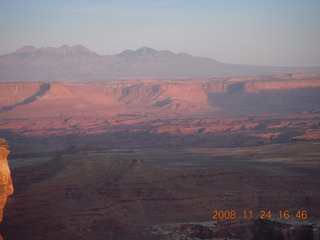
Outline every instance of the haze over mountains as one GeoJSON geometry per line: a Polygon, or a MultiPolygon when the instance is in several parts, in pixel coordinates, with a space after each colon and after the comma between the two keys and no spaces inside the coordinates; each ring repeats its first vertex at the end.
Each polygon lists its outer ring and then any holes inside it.
{"type": "Polygon", "coordinates": [[[235,76],[255,76],[281,74],[320,72],[320,67],[300,68],[255,66],[251,65],[241,65],[222,63],[212,59],[203,57],[195,57],[185,53],[176,54],[170,51],[159,51],[145,47],[135,50],[126,50],[121,53],[113,55],[99,55],[80,45],[71,47],[66,45],[57,48],[51,47],[41,48],[37,48],[30,46],[26,46],[10,54],[0,56],[0,82],[73,82],[104,81],[126,79],[173,79],[196,78],[226,77],[235,76]]]}

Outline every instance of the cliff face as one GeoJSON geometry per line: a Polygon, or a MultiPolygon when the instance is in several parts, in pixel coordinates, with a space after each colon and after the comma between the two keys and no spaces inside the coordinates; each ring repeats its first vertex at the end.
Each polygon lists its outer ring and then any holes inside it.
{"type": "Polygon", "coordinates": [[[10,174],[10,169],[9,169],[7,157],[10,152],[6,147],[2,146],[0,146],[0,222],[2,221],[3,215],[3,209],[6,203],[7,197],[12,194],[13,194],[13,189],[12,180],[10,174]]]}
{"type": "Polygon", "coordinates": [[[6,118],[81,116],[119,116],[129,115],[150,116],[154,115],[161,116],[183,116],[210,115],[220,112],[231,114],[242,114],[241,109],[246,113],[255,114],[266,109],[266,113],[282,111],[290,112],[311,110],[319,108],[320,74],[306,75],[302,74],[299,79],[299,75],[291,76],[285,76],[281,75],[265,77],[205,79],[195,79],[182,81],[176,80],[155,80],[123,81],[80,83],[0,83],[0,116],[6,118]]]}
{"type": "Polygon", "coordinates": [[[152,147],[155,143],[166,147],[169,141],[165,135],[169,133],[178,137],[170,138],[170,142],[175,145],[186,146],[185,136],[190,134],[190,145],[207,146],[255,146],[256,144],[303,139],[319,139],[319,131],[318,127],[320,103],[320,74],[297,74],[271,76],[180,80],[152,80],[73,83],[0,83],[0,129],[3,137],[11,139],[14,133],[24,137],[33,137],[37,136],[46,137],[46,141],[38,139],[31,141],[26,141],[19,137],[15,140],[15,146],[27,152],[32,151],[54,150],[67,148],[71,146],[92,142],[99,145],[106,144],[110,147],[110,138],[115,147],[121,147],[124,138],[127,146],[129,141],[131,147],[152,147]],[[276,114],[277,116],[262,118],[239,118],[240,115],[276,114]],[[294,112],[301,112],[301,116],[295,114],[291,117],[294,112]],[[200,116],[202,120],[194,120],[200,116]],[[207,141],[210,134],[211,140],[207,141]]]}
{"type": "Polygon", "coordinates": [[[316,87],[320,87],[320,81],[316,79],[314,80],[300,80],[290,81],[286,80],[265,82],[254,82],[246,83],[243,89],[247,92],[260,93],[258,92],[269,90],[281,90],[296,89],[303,88],[316,87]]]}
{"type": "Polygon", "coordinates": [[[0,108],[12,105],[18,104],[19,102],[23,102],[23,101],[36,93],[39,89],[41,84],[39,83],[18,83],[20,84],[12,83],[0,83],[0,108]]]}

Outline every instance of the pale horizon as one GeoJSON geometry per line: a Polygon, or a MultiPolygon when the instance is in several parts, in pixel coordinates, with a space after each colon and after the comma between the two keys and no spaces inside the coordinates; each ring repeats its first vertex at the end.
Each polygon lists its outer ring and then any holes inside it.
{"type": "Polygon", "coordinates": [[[185,53],[199,57],[207,57],[225,63],[242,64],[266,66],[301,67],[315,67],[320,66],[320,17],[318,13],[320,2],[315,0],[301,1],[255,1],[245,0],[240,2],[232,0],[200,1],[167,1],[155,2],[143,0],[114,2],[110,1],[48,1],[32,0],[27,2],[20,0],[13,1],[3,0],[0,3],[0,27],[1,31],[0,42],[0,55],[11,53],[20,48],[29,45],[39,48],[44,47],[59,47],[65,44],[69,46],[81,45],[100,55],[114,55],[128,49],[135,50],[145,46],[159,51],[168,50],[177,53],[185,53]]]}

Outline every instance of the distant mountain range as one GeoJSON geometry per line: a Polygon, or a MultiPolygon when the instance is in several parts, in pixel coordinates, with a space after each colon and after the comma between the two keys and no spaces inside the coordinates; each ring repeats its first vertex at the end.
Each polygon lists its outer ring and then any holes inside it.
{"type": "Polygon", "coordinates": [[[83,46],[79,45],[71,47],[66,45],[56,48],[52,47],[40,48],[36,48],[32,46],[26,46],[10,54],[0,55],[0,82],[76,82],[105,81],[125,79],[174,79],[197,78],[227,77],[240,76],[254,76],[297,73],[301,73],[320,72],[320,67],[305,68],[273,67],[246,65],[242,65],[222,63],[212,59],[203,57],[195,57],[185,53],[176,54],[170,51],[159,51],[145,47],[135,50],[126,50],[121,53],[113,55],[99,55],[83,46]]]}

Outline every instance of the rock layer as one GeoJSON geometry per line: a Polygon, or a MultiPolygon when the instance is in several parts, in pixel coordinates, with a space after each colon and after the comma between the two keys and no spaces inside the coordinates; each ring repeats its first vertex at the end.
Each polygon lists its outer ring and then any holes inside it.
{"type": "Polygon", "coordinates": [[[8,163],[7,157],[10,152],[5,146],[0,146],[0,222],[2,221],[3,215],[3,209],[6,203],[7,197],[12,194],[13,194],[13,189],[12,180],[10,175],[10,171],[8,163]]]}
{"type": "MultiPolygon", "coordinates": [[[[103,240],[108,239],[118,240],[127,239],[137,240],[148,239],[167,239],[142,235],[152,230],[148,229],[158,223],[175,222],[190,222],[197,218],[209,221],[213,218],[212,210],[232,210],[237,211],[239,218],[220,224],[216,236],[225,236],[230,229],[239,229],[246,220],[241,214],[243,210],[250,210],[258,214],[260,210],[270,210],[275,214],[277,209],[306,209],[311,217],[317,219],[318,214],[316,210],[319,203],[319,176],[272,176],[241,172],[231,172],[212,169],[192,170],[188,171],[159,169],[149,165],[142,160],[123,160],[96,155],[92,156],[88,155],[69,156],[57,157],[45,163],[12,170],[17,191],[8,208],[7,219],[3,226],[4,236],[7,240],[26,239],[43,239],[42,236],[49,240],[58,239],[68,240],[81,239],[103,240]]],[[[210,229],[199,227],[193,237],[213,237],[210,229]]],[[[237,235],[237,230],[232,231],[237,235]]]]}
{"type": "Polygon", "coordinates": [[[285,75],[271,76],[267,77],[200,79],[195,79],[182,81],[174,80],[156,80],[122,81],[79,83],[0,83],[0,117],[5,118],[47,117],[94,116],[124,116],[133,115],[146,116],[189,116],[210,115],[222,113],[227,114],[247,114],[301,111],[319,109],[320,95],[320,74],[299,75],[285,75]]]}

